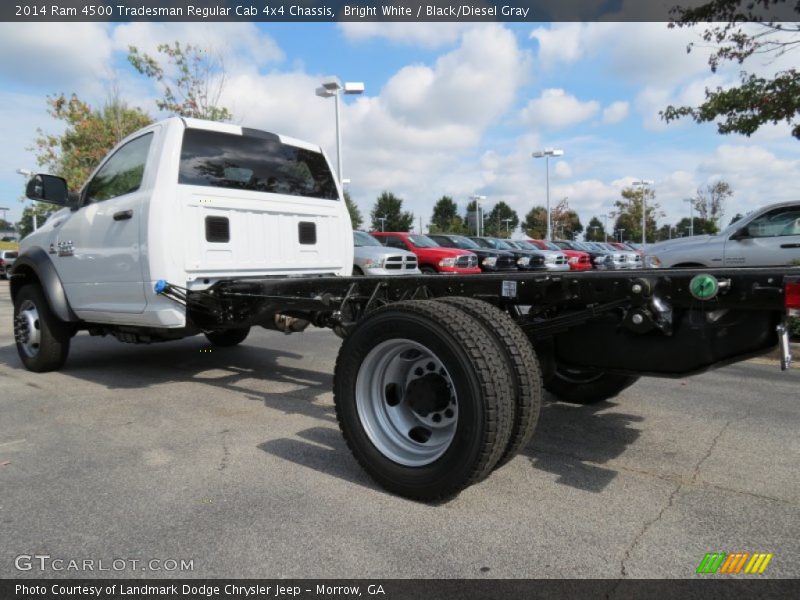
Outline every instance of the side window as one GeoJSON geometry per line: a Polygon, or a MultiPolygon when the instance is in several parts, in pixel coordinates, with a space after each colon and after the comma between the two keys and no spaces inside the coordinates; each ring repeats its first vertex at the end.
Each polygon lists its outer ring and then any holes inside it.
{"type": "Polygon", "coordinates": [[[389,236],[385,238],[386,240],[386,245],[390,247],[402,249],[406,249],[406,246],[401,239],[393,236],[389,236]]]}
{"type": "Polygon", "coordinates": [[[756,238],[800,235],[800,207],[786,207],[771,211],[753,220],[748,227],[748,236],[756,238]]]}
{"type": "Polygon", "coordinates": [[[143,180],[144,170],[153,134],[149,133],[127,143],[115,152],[105,163],[88,184],[86,192],[86,203],[96,203],[133,192],[139,189],[143,180]]]}

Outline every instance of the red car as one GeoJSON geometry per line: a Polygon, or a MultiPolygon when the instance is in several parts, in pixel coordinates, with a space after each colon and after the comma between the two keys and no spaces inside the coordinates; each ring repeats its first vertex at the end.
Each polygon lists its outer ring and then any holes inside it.
{"type": "Polygon", "coordinates": [[[562,248],[550,242],[543,240],[528,240],[529,243],[536,248],[544,250],[556,250],[561,252],[567,256],[570,270],[581,271],[591,270],[593,268],[591,259],[589,253],[562,248]]]}
{"type": "Polygon", "coordinates": [[[462,249],[441,247],[427,236],[405,232],[371,232],[372,236],[386,246],[407,250],[416,254],[420,270],[424,273],[441,273],[480,274],[481,270],[478,264],[478,257],[473,253],[462,249]]]}

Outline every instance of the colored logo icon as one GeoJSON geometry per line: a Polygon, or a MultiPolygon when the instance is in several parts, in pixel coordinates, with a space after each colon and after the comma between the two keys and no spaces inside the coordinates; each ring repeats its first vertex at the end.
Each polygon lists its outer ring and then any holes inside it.
{"type": "Polygon", "coordinates": [[[717,553],[707,553],[697,568],[695,573],[702,574],[763,574],[767,567],[773,557],[773,553],[750,553],[746,552],[732,553],[719,552],[717,553]]]}

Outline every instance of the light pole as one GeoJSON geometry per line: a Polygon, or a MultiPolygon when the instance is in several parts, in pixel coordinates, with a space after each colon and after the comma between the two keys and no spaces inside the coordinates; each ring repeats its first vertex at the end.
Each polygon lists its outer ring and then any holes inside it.
{"type": "Polygon", "coordinates": [[[621,228],[617,230],[619,233],[619,242],[622,243],[623,239],[623,234],[625,230],[624,228],[621,228]]]}
{"type": "Polygon", "coordinates": [[[482,236],[483,228],[483,220],[481,212],[480,203],[482,200],[486,200],[486,196],[482,195],[473,195],[469,198],[475,202],[476,216],[476,234],[478,237],[482,236]]]}
{"type": "Polygon", "coordinates": [[[646,246],[646,186],[654,186],[654,181],[641,179],[637,181],[632,182],[632,185],[641,187],[642,193],[642,242],[643,250],[646,246]]]}
{"type": "Polygon", "coordinates": [[[595,231],[600,227],[598,226],[590,226],[589,229],[595,231]]]}
{"type": "Polygon", "coordinates": [[[380,221],[381,221],[381,231],[382,233],[385,229],[385,222],[387,219],[387,217],[383,216],[379,217],[376,218],[380,221]]]}
{"type": "Polygon", "coordinates": [[[323,98],[334,97],[335,103],[336,138],[337,156],[337,175],[341,185],[344,186],[342,162],[342,145],[340,125],[340,96],[342,92],[348,95],[358,95],[364,92],[365,87],[363,82],[347,82],[342,85],[338,78],[334,77],[329,77],[324,80],[321,85],[316,91],[316,95],[323,98]]]}
{"type": "Polygon", "coordinates": [[[505,219],[503,219],[502,222],[506,224],[506,228],[507,236],[509,236],[509,226],[510,222],[513,222],[513,219],[509,218],[505,219]]]}
{"type": "Polygon", "coordinates": [[[694,202],[694,198],[686,198],[683,202],[688,202],[690,207],[690,237],[694,236],[694,219],[693,214],[694,202]]]}
{"type": "Polygon", "coordinates": [[[545,158],[546,164],[546,200],[547,226],[546,237],[547,241],[552,241],[552,235],[551,216],[550,203],[549,178],[549,158],[563,156],[564,150],[549,148],[541,151],[536,151],[532,153],[532,158],[545,158]]]}
{"type": "MultiPolygon", "coordinates": [[[[15,171],[27,179],[29,179],[35,175],[33,171],[23,168],[19,168],[15,171]]],[[[35,209],[36,205],[34,201],[32,204],[32,215],[33,227],[34,231],[38,230],[38,221],[35,209]]]]}
{"type": "Polygon", "coordinates": [[[617,214],[613,212],[606,214],[603,215],[605,221],[604,230],[604,242],[608,242],[608,218],[614,218],[617,214]]]}

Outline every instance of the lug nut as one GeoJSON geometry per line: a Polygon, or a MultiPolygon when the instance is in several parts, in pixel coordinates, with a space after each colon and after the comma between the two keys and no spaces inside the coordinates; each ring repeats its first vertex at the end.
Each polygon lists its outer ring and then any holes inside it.
{"type": "Polygon", "coordinates": [[[644,317],[640,314],[634,314],[632,317],[632,322],[636,325],[641,325],[644,321],[644,317]]]}

